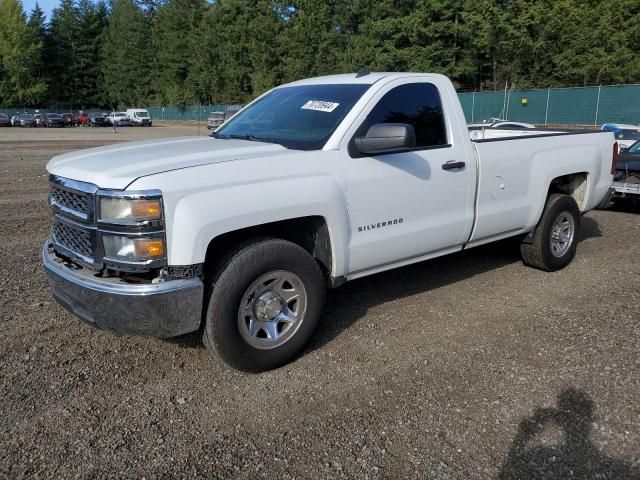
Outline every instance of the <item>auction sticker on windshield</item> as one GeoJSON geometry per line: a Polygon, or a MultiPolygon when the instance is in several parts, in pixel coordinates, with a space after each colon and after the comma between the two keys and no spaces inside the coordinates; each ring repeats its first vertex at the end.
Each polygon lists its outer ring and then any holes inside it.
{"type": "Polygon", "coordinates": [[[302,109],[312,110],[326,112],[333,112],[339,105],[339,103],[330,102],[317,100],[310,100],[304,104],[301,108],[302,109]]]}

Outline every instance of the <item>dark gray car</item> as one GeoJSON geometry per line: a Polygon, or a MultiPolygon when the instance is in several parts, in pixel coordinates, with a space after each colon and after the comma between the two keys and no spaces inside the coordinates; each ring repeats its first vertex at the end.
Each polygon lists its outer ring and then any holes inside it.
{"type": "Polygon", "coordinates": [[[88,112],[89,122],[89,127],[104,127],[109,125],[107,118],[104,113],[100,112],[88,112]]]}
{"type": "Polygon", "coordinates": [[[6,114],[4,113],[0,113],[0,127],[11,127],[11,122],[10,117],[6,114]]]}
{"type": "Polygon", "coordinates": [[[30,114],[21,114],[18,118],[18,126],[23,127],[36,127],[37,125],[36,119],[34,115],[30,114]]]}
{"type": "Polygon", "coordinates": [[[61,114],[53,113],[48,113],[44,115],[43,123],[44,127],[64,127],[64,120],[61,114]]]}

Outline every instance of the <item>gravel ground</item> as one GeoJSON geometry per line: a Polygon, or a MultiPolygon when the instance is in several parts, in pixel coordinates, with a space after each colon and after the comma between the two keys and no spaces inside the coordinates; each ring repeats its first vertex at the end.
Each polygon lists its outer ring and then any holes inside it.
{"type": "Polygon", "coordinates": [[[115,336],[86,327],[51,300],[39,259],[39,250],[48,232],[46,161],[55,154],[118,140],[197,133],[194,126],[123,130],[115,136],[106,129],[32,130],[0,129],[0,478],[339,478],[640,478],[640,241],[640,216],[633,206],[589,213],[584,219],[584,232],[576,260],[564,271],[548,274],[523,266],[512,243],[504,242],[349,283],[329,295],[326,313],[314,341],[299,359],[276,371],[255,375],[233,372],[210,357],[195,335],[169,341],[115,336]]]}

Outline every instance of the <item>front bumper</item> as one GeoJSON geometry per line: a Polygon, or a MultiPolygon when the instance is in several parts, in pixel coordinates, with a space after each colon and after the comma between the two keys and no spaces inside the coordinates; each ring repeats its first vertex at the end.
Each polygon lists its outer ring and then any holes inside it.
{"type": "Polygon", "coordinates": [[[127,283],[115,278],[98,278],[92,270],[69,264],[57,256],[47,240],[44,246],[42,254],[43,263],[53,296],[66,309],[91,326],[117,334],[161,337],[165,338],[181,335],[197,330],[200,326],[203,302],[204,286],[200,277],[167,281],[151,284],[137,284],[127,283]]]}

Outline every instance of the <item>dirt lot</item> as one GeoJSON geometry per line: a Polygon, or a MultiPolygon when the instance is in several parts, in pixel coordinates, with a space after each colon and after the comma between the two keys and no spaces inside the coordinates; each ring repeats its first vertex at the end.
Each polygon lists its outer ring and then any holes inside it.
{"type": "Polygon", "coordinates": [[[584,233],[576,261],[565,270],[551,274],[524,267],[509,241],[349,283],[330,294],[322,325],[308,350],[292,364],[273,372],[252,376],[231,371],[210,357],[194,336],[168,341],[113,336],[87,327],[51,301],[39,259],[39,250],[48,233],[47,178],[44,167],[49,157],[66,151],[135,138],[196,134],[196,126],[121,130],[116,136],[107,129],[32,130],[0,129],[0,478],[191,478],[195,477],[242,478],[640,478],[640,215],[631,208],[592,212],[584,218],[584,233]]]}

